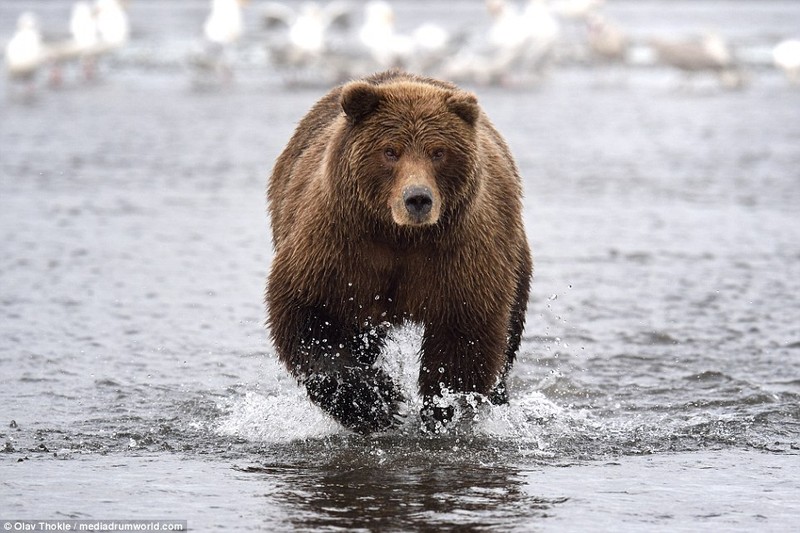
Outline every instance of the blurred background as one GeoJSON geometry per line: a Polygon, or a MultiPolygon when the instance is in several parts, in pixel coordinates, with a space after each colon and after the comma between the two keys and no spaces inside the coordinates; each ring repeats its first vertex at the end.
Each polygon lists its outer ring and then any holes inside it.
{"type": "Polygon", "coordinates": [[[9,0],[0,5],[0,43],[4,44],[9,86],[6,90],[56,88],[94,81],[114,71],[181,71],[194,88],[224,86],[242,78],[254,77],[263,82],[325,86],[380,69],[399,67],[466,83],[507,86],[536,86],[571,69],[593,69],[598,84],[641,82],[642,74],[671,74],[668,83],[686,85],[703,77],[713,78],[726,89],[739,89],[778,75],[787,83],[800,84],[800,51],[797,3],[789,1],[688,0],[505,0],[389,3],[384,1],[278,2],[235,0],[178,1],[118,0],[77,1],[55,0],[27,1],[9,0]]]}

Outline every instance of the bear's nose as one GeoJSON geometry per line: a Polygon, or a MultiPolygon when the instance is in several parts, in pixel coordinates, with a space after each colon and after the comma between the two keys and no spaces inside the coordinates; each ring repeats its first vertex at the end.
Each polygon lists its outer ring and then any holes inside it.
{"type": "Polygon", "coordinates": [[[431,211],[433,203],[433,198],[431,189],[426,186],[413,185],[406,188],[403,193],[403,199],[407,210],[411,216],[420,219],[425,216],[431,211]]]}

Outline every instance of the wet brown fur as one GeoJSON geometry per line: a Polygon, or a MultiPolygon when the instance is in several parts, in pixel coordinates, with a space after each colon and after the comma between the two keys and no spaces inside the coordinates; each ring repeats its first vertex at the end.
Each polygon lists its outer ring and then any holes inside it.
{"type": "Polygon", "coordinates": [[[308,389],[311,398],[347,426],[365,432],[390,426],[400,396],[388,376],[372,366],[383,344],[383,327],[409,320],[424,326],[418,386],[427,406],[443,390],[494,394],[498,402],[506,400],[504,379],[515,357],[524,323],[532,264],[521,216],[521,186],[518,171],[507,146],[479,106],[475,96],[448,83],[390,71],[337,87],[320,100],[303,119],[275,165],[268,189],[275,253],[267,288],[268,321],[279,358],[308,389]],[[411,183],[430,187],[434,205],[425,221],[409,219],[401,199],[403,190],[411,183]],[[351,401],[367,403],[348,414],[351,401]],[[348,393],[359,397],[331,399],[331,395],[348,393]],[[347,389],[343,381],[366,381],[347,389]]]}

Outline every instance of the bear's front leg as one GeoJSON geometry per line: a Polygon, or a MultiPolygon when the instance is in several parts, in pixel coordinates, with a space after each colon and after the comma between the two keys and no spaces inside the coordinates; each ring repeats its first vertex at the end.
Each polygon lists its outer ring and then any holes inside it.
{"type": "Polygon", "coordinates": [[[304,381],[310,399],[345,426],[359,433],[365,434],[390,428],[398,422],[399,414],[397,406],[404,398],[387,374],[381,369],[358,367],[347,367],[337,371],[313,374],[304,381]]]}
{"type": "Polygon", "coordinates": [[[435,432],[447,425],[453,417],[454,408],[441,400],[445,391],[452,393],[478,393],[488,397],[502,382],[504,368],[506,364],[506,329],[500,320],[477,325],[454,328],[427,324],[423,339],[419,380],[419,386],[423,401],[421,416],[424,426],[428,431],[435,432]]]}
{"type": "Polygon", "coordinates": [[[386,429],[396,424],[399,404],[404,398],[391,379],[382,369],[373,366],[384,344],[385,332],[379,329],[360,329],[337,320],[323,309],[313,307],[281,306],[274,302],[270,310],[270,323],[272,336],[281,360],[306,388],[311,400],[345,426],[362,434],[386,429]]]}

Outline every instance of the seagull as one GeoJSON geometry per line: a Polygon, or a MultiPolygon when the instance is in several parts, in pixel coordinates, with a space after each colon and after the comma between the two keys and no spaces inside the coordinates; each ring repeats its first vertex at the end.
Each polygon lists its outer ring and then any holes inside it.
{"type": "Polygon", "coordinates": [[[545,0],[530,0],[523,13],[523,17],[528,30],[528,35],[524,46],[523,59],[525,66],[531,68],[540,77],[552,58],[552,53],[560,35],[561,29],[558,21],[545,0]]]}
{"type": "Polygon", "coordinates": [[[776,45],[772,51],[773,61],[776,66],[784,71],[791,85],[796,86],[800,86],[800,39],[787,39],[776,45]]]}
{"type": "Polygon", "coordinates": [[[230,45],[234,43],[240,38],[243,33],[243,19],[241,10],[241,6],[238,0],[212,0],[211,5],[211,10],[204,23],[203,29],[205,37],[209,42],[217,45],[224,46],[230,45]]]}
{"type": "Polygon", "coordinates": [[[588,42],[590,50],[593,56],[603,62],[612,63],[625,62],[629,42],[627,37],[624,32],[601,15],[594,14],[587,17],[588,42]]]}
{"type": "Polygon", "coordinates": [[[497,81],[511,74],[531,72],[540,79],[552,56],[552,52],[560,34],[560,26],[544,0],[530,0],[521,13],[516,6],[503,0],[486,0],[487,9],[494,20],[488,34],[489,53],[488,64],[491,73],[490,79],[497,81]]]}
{"type": "Polygon", "coordinates": [[[511,77],[522,72],[523,80],[527,74],[534,74],[533,83],[540,82],[552,56],[553,47],[560,36],[560,25],[543,0],[530,0],[522,10],[515,4],[502,0],[486,0],[486,8],[492,20],[484,40],[469,48],[463,48],[446,63],[442,71],[445,77],[486,85],[505,84],[516,82],[511,77]]]}
{"type": "Polygon", "coordinates": [[[80,59],[85,79],[90,80],[95,77],[96,57],[100,50],[100,37],[94,10],[88,1],[79,1],[74,3],[72,7],[69,25],[71,40],[56,46],[54,54],[58,56],[54,66],[54,70],[51,76],[51,83],[60,83],[60,71],[59,64],[61,59],[80,59]]]}
{"type": "Polygon", "coordinates": [[[718,75],[722,84],[727,88],[741,87],[744,81],[743,77],[738,71],[733,55],[729,47],[722,37],[714,33],[707,33],[700,39],[694,39],[678,41],[670,41],[658,39],[650,41],[659,60],[663,63],[676,68],[684,72],[689,76],[699,72],[711,72],[718,75]]]}
{"type": "Polygon", "coordinates": [[[99,41],[99,36],[97,24],[94,11],[91,5],[88,1],[77,1],[72,5],[69,27],[71,37],[77,47],[84,50],[88,50],[96,46],[99,41]]]}
{"type": "Polygon", "coordinates": [[[233,79],[233,72],[229,56],[231,47],[235,45],[243,34],[244,30],[243,18],[240,0],[211,0],[210,10],[203,24],[203,34],[206,42],[203,50],[197,50],[189,57],[189,63],[193,70],[194,79],[192,81],[196,87],[216,86],[221,81],[227,84],[233,79]]]}
{"type": "Polygon", "coordinates": [[[488,33],[488,42],[491,47],[500,50],[513,50],[519,48],[524,42],[527,36],[528,31],[524,20],[520,11],[516,5],[508,3],[506,0],[486,0],[486,6],[488,11],[493,20],[488,33]]]}
{"type": "Polygon", "coordinates": [[[441,26],[432,22],[425,22],[407,34],[397,32],[395,28],[395,14],[391,4],[381,0],[371,0],[365,5],[364,22],[359,32],[359,40],[379,68],[388,68],[399,67],[419,72],[426,72],[438,65],[451,50],[452,42],[450,34],[441,26]]]}
{"type": "Polygon", "coordinates": [[[62,85],[62,66],[66,61],[79,61],[82,67],[84,78],[92,81],[95,77],[98,57],[116,50],[127,43],[130,31],[126,12],[118,0],[97,0],[93,6],[87,1],[79,0],[72,5],[69,23],[70,38],[65,41],[54,43],[49,46],[52,63],[49,84],[54,87],[62,85]]]}
{"type": "Polygon", "coordinates": [[[42,39],[37,18],[32,12],[24,12],[18,17],[16,31],[5,48],[5,63],[10,80],[23,82],[27,87],[28,95],[32,94],[35,78],[39,68],[48,58],[42,39]]]}
{"type": "Polygon", "coordinates": [[[409,61],[412,64],[408,67],[414,71],[423,72],[427,72],[438,67],[445,58],[454,50],[453,45],[453,39],[449,32],[439,25],[431,22],[426,22],[414,29],[411,35],[414,50],[409,61]]]}
{"type": "Polygon", "coordinates": [[[294,23],[290,26],[288,35],[289,41],[295,50],[296,50],[303,56],[309,57],[313,60],[319,58],[325,50],[325,33],[327,28],[328,22],[325,17],[325,13],[321,7],[315,3],[310,3],[303,6],[294,23]]]}
{"type": "Polygon", "coordinates": [[[265,27],[272,29],[282,27],[287,30],[284,40],[273,46],[273,56],[279,64],[293,67],[314,66],[324,61],[329,51],[329,32],[333,29],[344,29],[349,27],[353,13],[350,2],[339,2],[335,1],[324,5],[314,2],[303,3],[298,11],[281,3],[271,2],[266,5],[262,17],[265,27]]]}
{"type": "Polygon", "coordinates": [[[399,34],[395,31],[394,23],[395,17],[394,10],[390,4],[382,0],[371,0],[365,4],[365,20],[359,32],[360,42],[365,46],[371,57],[377,64],[381,68],[402,67],[406,64],[414,50],[414,41],[410,36],[399,34]]]}
{"type": "Polygon", "coordinates": [[[107,50],[115,49],[124,45],[128,42],[130,35],[130,28],[128,18],[125,10],[119,0],[96,0],[95,7],[95,19],[101,45],[107,50]]]}
{"type": "Polygon", "coordinates": [[[722,38],[715,34],[707,34],[700,40],[694,39],[679,41],[672,41],[657,39],[651,42],[660,61],[666,64],[687,72],[704,71],[718,71],[731,65],[732,57],[727,45],[722,38]]]}

